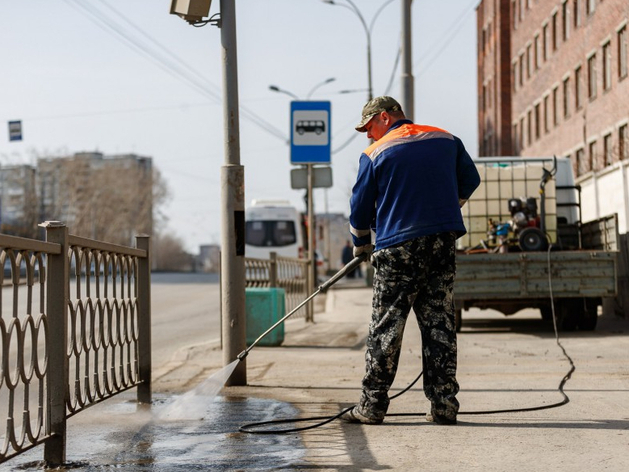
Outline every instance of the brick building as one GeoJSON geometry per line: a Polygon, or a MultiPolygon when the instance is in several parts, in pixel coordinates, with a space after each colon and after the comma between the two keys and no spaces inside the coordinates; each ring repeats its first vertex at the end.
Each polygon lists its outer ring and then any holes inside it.
{"type": "Polygon", "coordinates": [[[629,87],[627,57],[627,20],[629,16],[629,3],[625,0],[482,0],[477,9],[478,39],[479,156],[509,155],[532,156],[548,155],[571,156],[576,177],[600,170],[627,157],[629,110],[629,87]]]}

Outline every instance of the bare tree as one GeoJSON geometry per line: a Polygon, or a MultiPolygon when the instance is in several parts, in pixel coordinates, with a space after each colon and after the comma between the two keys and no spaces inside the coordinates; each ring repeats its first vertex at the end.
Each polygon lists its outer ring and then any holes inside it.
{"type": "Polygon", "coordinates": [[[94,158],[93,154],[84,155],[78,154],[71,158],[47,160],[39,163],[40,179],[41,219],[56,219],[66,222],[73,234],[118,244],[129,245],[134,243],[133,239],[136,234],[154,234],[155,224],[154,213],[158,214],[158,224],[161,220],[159,209],[169,196],[167,185],[156,168],[152,167],[150,159],[139,158],[135,156],[126,156],[110,159],[94,158]]]}
{"type": "Polygon", "coordinates": [[[194,257],[185,251],[182,240],[178,236],[171,234],[159,234],[153,239],[152,252],[155,263],[154,269],[164,271],[189,271],[193,269],[194,265],[194,257]]]}

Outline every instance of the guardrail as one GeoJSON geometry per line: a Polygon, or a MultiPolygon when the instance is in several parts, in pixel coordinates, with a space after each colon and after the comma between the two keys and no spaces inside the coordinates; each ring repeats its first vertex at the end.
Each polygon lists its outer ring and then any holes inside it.
{"type": "MultiPolygon", "coordinates": [[[[309,260],[277,256],[276,252],[270,252],[270,259],[245,258],[246,287],[279,287],[285,290],[285,297],[286,314],[292,310],[307,298],[307,278],[310,273],[309,269],[310,265],[309,260]]],[[[302,317],[309,321],[313,321],[313,313],[312,304],[310,303],[295,313],[294,317],[302,317]]]]}
{"type": "Polygon", "coordinates": [[[151,402],[150,303],[150,240],[148,236],[137,236],[135,249],[69,235],[66,225],[58,222],[47,222],[41,225],[46,229],[46,242],[0,235],[0,262],[4,268],[0,275],[0,286],[4,283],[5,272],[10,273],[11,285],[2,289],[0,308],[0,341],[3,345],[0,378],[0,405],[7,405],[0,415],[6,414],[0,454],[0,463],[44,443],[44,460],[50,467],[65,463],[67,419],[90,406],[136,386],[138,402],[147,403],[151,402]],[[19,284],[22,270],[26,275],[26,283],[19,284]]]}

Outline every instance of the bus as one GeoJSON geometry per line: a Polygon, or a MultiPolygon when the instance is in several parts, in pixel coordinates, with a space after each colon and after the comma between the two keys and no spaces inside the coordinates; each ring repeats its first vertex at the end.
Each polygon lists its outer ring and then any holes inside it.
{"type": "Polygon", "coordinates": [[[295,207],[285,200],[253,200],[251,206],[245,210],[245,253],[246,257],[265,259],[270,259],[270,252],[276,252],[278,256],[298,258],[303,256],[302,233],[299,213],[295,207]]]}

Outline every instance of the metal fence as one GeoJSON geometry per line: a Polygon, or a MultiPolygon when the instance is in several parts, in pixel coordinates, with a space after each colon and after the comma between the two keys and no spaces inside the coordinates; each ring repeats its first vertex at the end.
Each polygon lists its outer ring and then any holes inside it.
{"type": "MultiPolygon", "coordinates": [[[[245,258],[246,287],[277,287],[285,289],[285,298],[286,314],[292,310],[307,298],[307,277],[311,276],[310,265],[309,261],[302,259],[281,257],[272,252],[269,259],[245,258]]],[[[313,305],[309,303],[297,312],[293,317],[302,317],[309,321],[313,321],[313,305]]]]}
{"type": "Polygon", "coordinates": [[[45,222],[46,242],[0,235],[0,262],[4,268],[0,276],[0,340],[2,348],[0,379],[0,421],[5,420],[0,463],[38,445],[44,444],[44,459],[49,466],[65,463],[66,419],[91,405],[136,386],[138,402],[151,402],[150,379],[151,366],[150,345],[150,241],[148,236],[138,236],[135,248],[119,246],[70,235],[66,226],[58,222],[45,222]]]}

